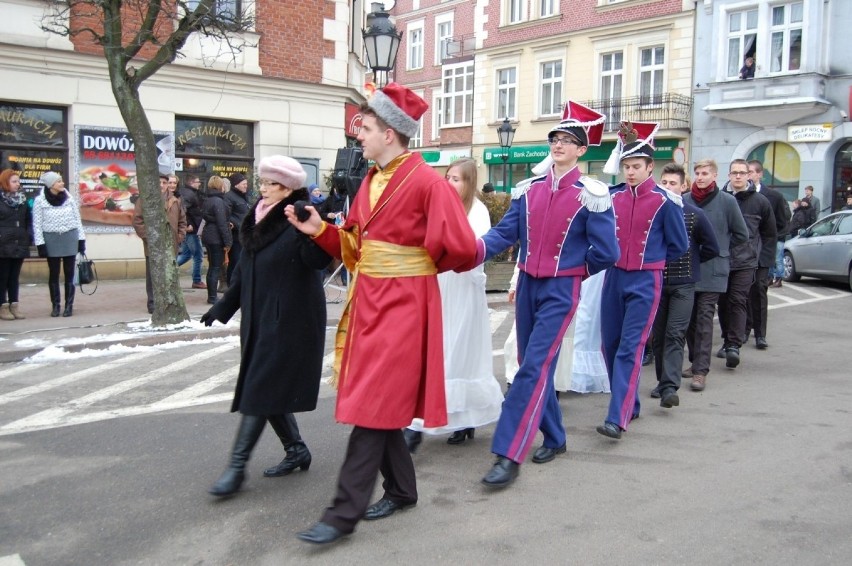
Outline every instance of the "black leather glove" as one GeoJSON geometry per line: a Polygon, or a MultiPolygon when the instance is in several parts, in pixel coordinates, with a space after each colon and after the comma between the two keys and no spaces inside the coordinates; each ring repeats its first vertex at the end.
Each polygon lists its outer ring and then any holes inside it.
{"type": "Polygon", "coordinates": [[[200,321],[202,323],[208,327],[212,326],[213,322],[215,318],[211,310],[209,310],[201,316],[200,321]]]}
{"type": "Polygon", "coordinates": [[[42,258],[46,258],[47,256],[47,251],[46,246],[47,245],[43,244],[37,246],[38,253],[38,257],[42,258]]]}
{"type": "Polygon", "coordinates": [[[86,241],[84,240],[78,240],[78,252],[82,254],[85,254],[86,248],[86,241]]]}

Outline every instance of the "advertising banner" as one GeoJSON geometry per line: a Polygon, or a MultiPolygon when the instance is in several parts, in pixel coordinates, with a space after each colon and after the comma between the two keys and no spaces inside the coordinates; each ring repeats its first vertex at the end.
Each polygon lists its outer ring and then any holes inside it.
{"type": "MultiPolygon", "coordinates": [[[[131,229],[134,207],[139,194],[136,172],[134,143],[126,129],[84,126],[75,126],[76,161],[75,166],[81,216],[87,232],[125,232],[131,229]]],[[[162,170],[174,171],[174,136],[173,132],[155,131],[154,135],[157,148],[158,167],[162,170]]]]}

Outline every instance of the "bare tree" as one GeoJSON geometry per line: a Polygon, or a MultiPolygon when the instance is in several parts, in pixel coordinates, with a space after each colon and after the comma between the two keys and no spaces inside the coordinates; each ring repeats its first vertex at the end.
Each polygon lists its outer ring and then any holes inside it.
{"type": "Polygon", "coordinates": [[[152,319],[154,326],[177,323],[189,319],[179,281],[179,274],[174,255],[170,228],[161,202],[158,175],[157,150],[152,129],[140,99],[139,89],[143,82],[180,55],[180,51],[193,33],[220,39],[227,45],[233,56],[245,46],[238,34],[253,25],[245,10],[236,13],[233,8],[241,3],[216,0],[66,0],[49,3],[41,28],[47,32],[91,42],[100,47],[106,60],[112,91],[128,131],[134,142],[137,177],[147,233],[150,266],[155,299],[155,309],[152,319]]]}

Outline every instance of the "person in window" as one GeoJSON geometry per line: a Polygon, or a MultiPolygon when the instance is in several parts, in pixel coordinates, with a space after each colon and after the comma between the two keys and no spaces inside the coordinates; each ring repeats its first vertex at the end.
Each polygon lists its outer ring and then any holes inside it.
{"type": "Polygon", "coordinates": [[[739,73],[739,78],[743,80],[752,79],[754,78],[755,68],[755,62],[753,57],[746,57],[744,64],[739,73]]]}

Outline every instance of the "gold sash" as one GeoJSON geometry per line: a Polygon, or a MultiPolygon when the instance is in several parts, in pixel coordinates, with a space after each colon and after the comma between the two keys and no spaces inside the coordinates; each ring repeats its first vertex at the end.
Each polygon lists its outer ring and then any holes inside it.
{"type": "MultiPolygon", "coordinates": [[[[343,353],[350,320],[350,308],[360,273],[374,278],[389,278],[437,275],[437,268],[425,248],[399,245],[375,240],[364,240],[361,244],[361,257],[351,268],[352,274],[346,303],[338,327],[335,339],[335,356],[332,377],[330,383],[333,388],[338,388],[343,353]]],[[[348,234],[341,240],[344,260],[354,261],[354,254],[352,248],[346,249],[358,239],[356,234],[348,234]]]]}

